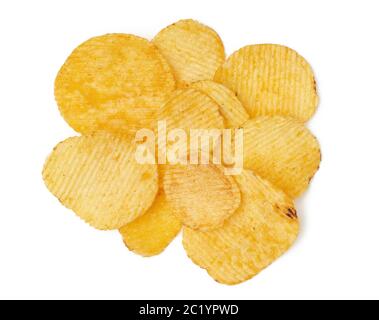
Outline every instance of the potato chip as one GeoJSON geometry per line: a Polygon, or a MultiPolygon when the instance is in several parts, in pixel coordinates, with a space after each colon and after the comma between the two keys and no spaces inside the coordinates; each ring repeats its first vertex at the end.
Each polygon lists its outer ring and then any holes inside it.
{"type": "Polygon", "coordinates": [[[257,174],[271,182],[290,196],[294,198],[302,194],[307,188],[312,178],[318,170],[321,159],[320,147],[318,141],[304,125],[295,119],[286,117],[276,116],[274,117],[260,117],[250,120],[243,126],[244,132],[244,167],[252,170],[257,174]]]}
{"type": "Polygon", "coordinates": [[[135,152],[135,145],[128,139],[101,133],[95,135],[70,138],[57,145],[45,164],[43,175],[46,186],[65,206],[71,209],[80,217],[92,226],[101,230],[118,229],[137,218],[147,211],[152,204],[158,191],[157,165],[143,165],[136,163],[134,158],[135,152]]]}
{"type": "Polygon", "coordinates": [[[264,44],[244,47],[233,54],[224,65],[219,68],[215,76],[215,81],[223,84],[235,92],[242,103],[252,117],[268,115],[281,115],[294,117],[304,122],[310,119],[316,110],[318,103],[318,99],[314,76],[311,68],[307,61],[292,49],[278,45],[264,44]]]}
{"type": "Polygon", "coordinates": [[[232,285],[247,281],[269,265],[289,249],[297,237],[299,225],[293,201],[281,191],[275,188],[269,183],[256,176],[253,172],[247,170],[241,175],[235,177],[242,194],[242,204],[235,214],[230,217],[221,228],[205,232],[184,228],[183,245],[189,257],[194,263],[207,270],[211,277],[220,283],[232,285]]]}
{"type": "Polygon", "coordinates": [[[149,127],[151,121],[155,120],[156,112],[175,88],[176,84],[170,67],[155,46],[147,40],[133,35],[119,34],[109,34],[90,39],[74,50],[58,73],[55,84],[55,94],[61,113],[70,126],[78,132],[86,134],[100,130],[104,130],[116,133],[134,133],[137,129],[149,127]]]}
{"type": "MultiPolygon", "coordinates": [[[[202,132],[203,136],[209,139],[204,139],[207,144],[209,151],[204,150],[204,154],[212,152],[214,144],[221,142],[221,134],[215,138],[211,134],[212,129],[224,129],[224,119],[220,113],[219,107],[216,102],[198,90],[189,88],[175,91],[171,98],[161,109],[158,115],[158,120],[166,123],[167,135],[163,136],[158,136],[158,143],[160,148],[162,141],[166,140],[167,155],[172,150],[179,145],[189,153],[194,152],[202,152],[201,138],[197,138],[198,146],[191,146],[191,133],[194,135],[194,130],[202,132]],[[185,141],[179,140],[175,142],[169,133],[181,131],[185,134],[185,141]],[[210,134],[207,136],[205,130],[210,134]]],[[[180,154],[175,157],[180,159],[180,154]]],[[[194,137],[192,140],[195,141],[194,137]]]]}
{"type": "Polygon", "coordinates": [[[217,128],[222,129],[225,125],[217,103],[205,94],[197,90],[189,88],[190,89],[185,89],[177,90],[162,108],[158,114],[158,120],[166,120],[168,131],[174,129],[182,129],[189,133],[191,129],[212,129],[217,128]]]}
{"type": "Polygon", "coordinates": [[[173,68],[176,79],[180,87],[186,87],[191,83],[196,81],[213,79],[215,72],[218,68],[225,60],[225,53],[224,46],[220,37],[214,30],[194,20],[182,20],[167,27],[158,33],[152,41],[158,48],[173,68]]]}
{"type": "Polygon", "coordinates": [[[207,165],[184,165],[168,166],[164,178],[164,189],[168,200],[179,216],[183,224],[191,228],[199,230],[210,230],[221,226],[225,220],[229,217],[240,207],[241,197],[239,189],[233,178],[224,174],[223,168],[212,164],[207,165]]]}
{"type": "Polygon", "coordinates": [[[123,237],[125,245],[132,251],[140,255],[147,257],[157,255],[164,251],[181,230],[182,226],[180,221],[169,204],[163,191],[161,191],[150,209],[143,215],[137,219],[121,228],[120,232],[123,237]]]}
{"type": "Polygon", "coordinates": [[[229,89],[222,85],[210,80],[202,80],[204,81],[199,81],[192,84],[191,87],[199,90],[214,100],[219,106],[220,112],[225,119],[225,124],[227,128],[238,128],[249,119],[249,115],[243,106],[234,93],[229,89]]]}

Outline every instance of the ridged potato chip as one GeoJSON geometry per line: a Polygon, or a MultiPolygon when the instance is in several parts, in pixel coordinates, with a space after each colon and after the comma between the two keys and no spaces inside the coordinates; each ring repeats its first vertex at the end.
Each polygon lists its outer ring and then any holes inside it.
{"type": "Polygon", "coordinates": [[[209,80],[202,80],[204,81],[199,81],[192,84],[191,87],[200,91],[207,95],[212,99],[218,104],[220,108],[220,112],[225,120],[225,124],[227,128],[238,128],[249,119],[249,115],[246,110],[236,96],[234,92],[222,85],[213,81],[209,80]]]}
{"type": "Polygon", "coordinates": [[[181,128],[189,133],[189,129],[204,129],[225,128],[224,119],[221,114],[217,103],[205,94],[197,90],[189,88],[190,89],[182,89],[176,90],[172,96],[160,110],[158,114],[158,120],[167,120],[167,130],[176,129],[181,128]]]}
{"type": "Polygon", "coordinates": [[[215,81],[223,84],[235,92],[249,113],[251,117],[281,115],[294,117],[304,122],[310,119],[315,112],[318,104],[318,98],[315,81],[312,69],[306,60],[296,52],[289,48],[279,45],[263,44],[248,46],[243,48],[234,53],[218,70],[215,75],[215,81]]]}
{"type": "Polygon", "coordinates": [[[250,120],[243,125],[244,133],[244,168],[253,170],[257,174],[271,182],[290,196],[294,198],[302,194],[307,188],[312,178],[318,170],[321,159],[320,147],[318,141],[306,127],[300,122],[292,118],[286,117],[277,116],[273,117],[260,117],[250,120]]]}
{"type": "Polygon", "coordinates": [[[189,129],[212,129],[217,128],[221,129],[225,127],[224,120],[221,114],[217,103],[205,94],[197,90],[190,88],[186,89],[180,89],[174,92],[174,93],[165,105],[163,106],[158,114],[158,120],[166,120],[167,124],[167,130],[176,129],[180,128],[189,133],[189,129]]]}
{"type": "Polygon", "coordinates": [[[186,251],[191,260],[202,268],[206,269],[210,276],[220,283],[232,285],[247,281],[269,265],[289,249],[297,237],[299,229],[299,224],[293,201],[281,191],[275,188],[269,183],[256,176],[253,172],[245,170],[243,174],[235,177],[242,194],[242,204],[235,214],[230,217],[221,228],[206,232],[198,231],[188,228],[184,228],[183,244],[186,251]]]}
{"type": "Polygon", "coordinates": [[[128,138],[115,136],[103,133],[93,134],[95,135],[70,138],[59,144],[56,147],[45,163],[43,174],[44,181],[49,190],[60,200],[62,204],[71,209],[81,218],[95,228],[103,230],[118,229],[137,218],[147,211],[155,199],[158,189],[157,165],[143,165],[136,163],[134,158],[135,152],[135,146],[128,138]]]}
{"type": "Polygon", "coordinates": [[[184,225],[197,230],[210,230],[221,226],[225,220],[229,217],[240,207],[241,197],[240,191],[234,179],[230,176],[226,176],[222,167],[211,164],[205,165],[199,165],[184,165],[168,166],[163,180],[164,190],[167,196],[169,202],[179,215],[179,217],[184,225]]]}
{"type": "Polygon", "coordinates": [[[123,238],[125,245],[132,251],[137,254],[147,257],[155,256],[163,252],[166,248],[178,234],[183,226],[180,221],[169,204],[163,191],[160,191],[151,208],[143,215],[137,219],[121,228],[120,232],[123,238]]]}
{"type": "Polygon", "coordinates": [[[217,33],[212,29],[194,20],[181,20],[167,27],[158,33],[152,41],[158,48],[173,68],[176,79],[178,82],[179,87],[186,87],[191,83],[196,81],[213,79],[215,72],[218,68],[225,60],[225,52],[223,42],[217,33]]]}
{"type": "Polygon", "coordinates": [[[132,133],[141,128],[149,127],[151,121],[155,120],[156,113],[161,105],[165,103],[166,99],[175,89],[176,85],[171,68],[155,46],[147,40],[133,35],[121,34],[109,34],[90,39],[82,44],[73,51],[60,70],[55,81],[55,97],[62,115],[71,127],[79,133],[89,134],[99,130],[104,130],[116,133],[132,133]]]}
{"type": "MultiPolygon", "coordinates": [[[[173,132],[178,129],[183,131],[187,136],[187,138],[183,145],[182,140],[170,144],[168,141],[166,146],[167,154],[177,146],[182,146],[182,149],[187,150],[188,154],[195,152],[202,152],[200,139],[196,139],[200,142],[197,149],[190,144],[191,131],[193,134],[193,130],[200,130],[223,129],[225,125],[224,120],[220,112],[219,107],[216,102],[203,93],[198,90],[190,88],[186,89],[180,89],[174,92],[174,93],[167,103],[162,107],[158,115],[158,121],[165,121],[167,129],[167,133],[173,132]]],[[[210,153],[213,149],[213,142],[219,143],[221,140],[220,135],[214,139],[210,137],[208,146],[210,153]]],[[[159,146],[161,146],[163,137],[158,136],[159,146]]],[[[171,137],[168,135],[163,138],[170,141],[171,137]]],[[[181,156],[175,156],[179,159],[181,156]]]]}

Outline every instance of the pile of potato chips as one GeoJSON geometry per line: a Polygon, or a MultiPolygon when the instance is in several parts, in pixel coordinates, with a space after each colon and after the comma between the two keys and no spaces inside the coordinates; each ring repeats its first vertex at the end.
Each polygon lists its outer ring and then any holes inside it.
{"type": "Polygon", "coordinates": [[[245,46],[226,59],[223,42],[214,30],[196,21],[182,20],[160,31],[152,41],[129,34],[109,34],[93,38],[83,43],[72,52],[58,73],[55,84],[55,96],[60,112],[69,125],[81,135],[69,138],[56,146],[46,161],[43,171],[43,178],[47,187],[62,203],[90,225],[101,230],[119,230],[127,247],[141,256],[153,256],[161,253],[182,230],[183,245],[190,259],[217,281],[224,284],[237,284],[250,279],[288,250],[294,242],[299,232],[299,222],[294,202],[306,189],[319,167],[321,156],[318,141],[304,125],[316,111],[318,100],[313,72],[306,60],[293,50],[283,46],[269,44],[245,46]],[[178,165],[141,164],[134,159],[137,145],[135,134],[142,128],[154,129],[158,120],[167,120],[168,127],[186,129],[243,128],[243,170],[240,175],[230,176],[225,174],[223,166],[215,163],[178,165]]]}

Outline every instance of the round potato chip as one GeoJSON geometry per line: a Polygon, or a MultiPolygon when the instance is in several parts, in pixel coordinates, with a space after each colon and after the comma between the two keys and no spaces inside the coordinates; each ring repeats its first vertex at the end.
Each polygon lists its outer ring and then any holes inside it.
{"type": "Polygon", "coordinates": [[[166,99],[176,87],[174,77],[168,64],[154,45],[147,40],[133,35],[119,34],[110,34],[89,39],[74,50],[60,70],[55,81],[55,96],[62,115],[71,127],[81,133],[87,134],[102,130],[118,133],[134,133],[137,129],[149,127],[151,121],[155,120],[156,113],[166,99]]]}
{"type": "Polygon", "coordinates": [[[285,192],[290,196],[294,198],[302,194],[307,188],[312,178],[318,170],[321,159],[320,147],[318,141],[304,125],[295,119],[286,117],[274,116],[276,117],[260,117],[250,120],[243,125],[244,135],[244,168],[252,170],[263,178],[268,180],[285,192]]]}
{"type": "Polygon", "coordinates": [[[186,165],[168,166],[164,178],[164,189],[168,200],[179,215],[183,224],[193,229],[200,230],[210,230],[221,226],[225,220],[233,214],[237,210],[240,205],[241,197],[239,189],[233,178],[224,174],[223,168],[212,164],[207,165],[186,165]]]}
{"type": "Polygon", "coordinates": [[[275,188],[269,183],[255,176],[253,172],[247,170],[241,175],[235,177],[242,194],[242,204],[235,214],[230,217],[221,228],[206,232],[198,231],[187,228],[184,229],[183,244],[188,255],[194,263],[207,270],[211,277],[223,284],[232,285],[247,281],[269,265],[290,248],[297,237],[299,225],[293,201],[281,191],[275,188]]]}
{"type": "Polygon", "coordinates": [[[158,48],[173,68],[176,79],[180,87],[186,87],[191,83],[196,81],[213,79],[216,70],[225,60],[225,53],[224,46],[220,37],[214,30],[194,20],[181,20],[167,27],[158,33],[152,41],[158,48]]]}
{"type": "Polygon", "coordinates": [[[137,254],[147,257],[157,255],[164,251],[166,248],[178,234],[183,226],[180,221],[169,204],[163,191],[160,191],[155,201],[150,209],[143,215],[137,219],[121,228],[120,232],[123,238],[125,245],[132,251],[137,254]]]}
{"type": "Polygon", "coordinates": [[[95,135],[70,138],[57,145],[45,164],[43,172],[44,181],[49,190],[67,207],[71,209],[80,217],[92,226],[101,230],[118,229],[137,218],[147,211],[152,204],[158,191],[158,177],[156,165],[144,165],[136,163],[134,158],[135,152],[135,145],[128,139],[101,133],[95,135]]]}
{"type": "MultiPolygon", "coordinates": [[[[202,137],[206,138],[204,140],[209,150],[208,155],[213,151],[213,146],[221,141],[221,136],[222,132],[219,130],[220,135],[212,136],[212,129],[224,129],[224,119],[221,114],[217,103],[206,95],[198,90],[189,88],[175,91],[171,98],[161,109],[158,115],[158,120],[165,123],[167,135],[161,136],[158,133],[158,148],[161,149],[162,142],[166,141],[167,154],[176,148],[186,150],[187,156],[192,152],[202,152],[207,153],[207,151],[202,149],[201,138],[195,138],[194,130],[201,133],[202,137]],[[169,134],[178,131],[182,131],[185,136],[185,140],[180,139],[175,142],[169,134]],[[191,135],[193,136],[192,141],[198,140],[198,146],[191,145],[191,135]]],[[[176,158],[182,158],[179,154],[176,158]]]]}
{"type": "Polygon", "coordinates": [[[214,100],[219,106],[220,112],[225,119],[225,124],[227,128],[238,128],[249,119],[249,115],[241,103],[236,96],[231,90],[220,84],[210,80],[202,80],[204,81],[199,81],[192,84],[191,87],[199,90],[214,100]]]}
{"type": "Polygon", "coordinates": [[[189,133],[191,129],[212,129],[216,128],[221,129],[225,127],[224,120],[221,114],[217,103],[205,94],[195,89],[187,88],[189,89],[184,89],[176,90],[168,101],[160,110],[158,114],[158,120],[165,120],[167,125],[167,130],[178,129],[182,129],[189,133]]]}
{"type": "Polygon", "coordinates": [[[318,104],[318,99],[314,76],[311,68],[305,59],[292,49],[278,45],[265,44],[244,47],[233,54],[218,70],[215,75],[215,81],[223,84],[235,92],[249,113],[251,117],[270,115],[281,115],[294,117],[304,122],[310,119],[314,114],[318,104]]]}

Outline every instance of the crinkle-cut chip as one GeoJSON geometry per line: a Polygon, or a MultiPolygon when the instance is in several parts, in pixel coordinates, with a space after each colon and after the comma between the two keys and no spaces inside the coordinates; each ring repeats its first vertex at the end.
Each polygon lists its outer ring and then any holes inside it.
{"type": "Polygon", "coordinates": [[[138,129],[150,127],[150,122],[155,121],[156,113],[161,105],[165,103],[166,99],[176,88],[175,79],[170,67],[157,48],[147,40],[133,35],[121,34],[110,34],[90,39],[82,44],[73,51],[60,70],[55,81],[55,96],[61,113],[70,126],[78,132],[88,134],[102,130],[118,133],[133,133],[138,129]]]}
{"type": "Polygon", "coordinates": [[[218,70],[215,75],[215,81],[223,84],[235,92],[242,103],[252,117],[270,115],[268,116],[281,115],[294,117],[304,122],[310,119],[314,114],[318,104],[318,98],[315,81],[312,69],[305,59],[292,49],[280,45],[264,44],[244,47],[233,54],[218,70]]]}
{"type": "Polygon", "coordinates": [[[179,215],[179,217],[184,225],[197,230],[210,230],[221,226],[225,220],[229,217],[240,207],[241,197],[240,191],[234,179],[230,176],[226,176],[222,167],[213,164],[205,165],[184,165],[168,166],[164,178],[164,190],[170,203],[179,215]]]}
{"type": "Polygon", "coordinates": [[[288,196],[257,176],[253,172],[245,170],[242,175],[235,177],[242,194],[242,204],[235,214],[230,217],[221,228],[206,232],[198,231],[188,228],[184,228],[183,241],[184,248],[192,261],[202,268],[206,269],[210,276],[222,284],[234,285],[248,280],[265,268],[289,249],[297,237],[299,229],[299,224],[293,202],[288,196]]]}
{"type": "Polygon", "coordinates": [[[201,80],[208,80],[212,79],[217,69],[225,60],[225,52],[223,42],[217,33],[212,29],[194,20],[181,20],[167,27],[158,33],[152,42],[156,45],[172,67],[179,87],[187,87],[190,83],[201,80]]]}
{"type": "Polygon", "coordinates": [[[121,228],[120,232],[123,238],[125,245],[132,251],[137,254],[147,257],[149,257],[157,255],[164,251],[181,230],[182,226],[180,221],[169,204],[163,191],[160,191],[151,208],[143,215],[137,219],[121,228]]]}
{"type": "Polygon", "coordinates": [[[244,135],[244,168],[253,170],[255,173],[268,180],[293,198],[297,197],[303,193],[307,188],[311,180],[319,168],[321,157],[320,147],[318,141],[306,127],[301,123],[293,118],[276,116],[274,117],[260,117],[250,120],[243,125],[244,135]]]}
{"type": "MultiPolygon", "coordinates": [[[[224,119],[221,114],[217,103],[205,94],[195,89],[189,88],[175,91],[169,100],[161,109],[158,116],[159,121],[165,122],[167,134],[174,132],[178,129],[182,130],[186,133],[187,137],[184,148],[187,148],[188,154],[193,151],[197,151],[201,149],[201,143],[200,138],[197,139],[193,138],[192,141],[199,141],[198,150],[191,148],[190,140],[192,130],[202,130],[204,137],[208,137],[210,153],[213,149],[214,143],[220,141],[221,131],[219,136],[212,136],[212,129],[224,129],[224,119]]],[[[175,141],[166,135],[161,136],[157,133],[159,144],[158,142],[159,149],[163,145],[161,141],[167,140],[166,149],[171,150],[174,145],[181,145],[182,139],[175,141]]]]}
{"type": "Polygon", "coordinates": [[[225,119],[225,124],[227,128],[238,128],[249,119],[249,115],[246,110],[236,96],[231,90],[220,84],[210,80],[202,80],[204,81],[199,81],[192,84],[191,87],[199,90],[207,95],[211,98],[218,104],[220,108],[220,112],[225,119]]]}
{"type": "Polygon", "coordinates": [[[158,177],[156,165],[145,165],[139,164],[134,160],[135,146],[131,140],[124,137],[114,136],[107,133],[98,133],[93,135],[69,138],[57,145],[45,164],[43,172],[44,181],[49,190],[60,200],[62,204],[71,209],[81,218],[95,228],[103,230],[118,229],[137,218],[147,211],[152,204],[158,191],[158,177]]]}
{"type": "Polygon", "coordinates": [[[160,110],[158,116],[158,120],[166,120],[167,127],[167,131],[174,129],[182,129],[189,133],[191,129],[224,129],[224,120],[221,114],[217,103],[205,94],[195,89],[188,88],[190,89],[176,90],[168,101],[160,110]]]}

